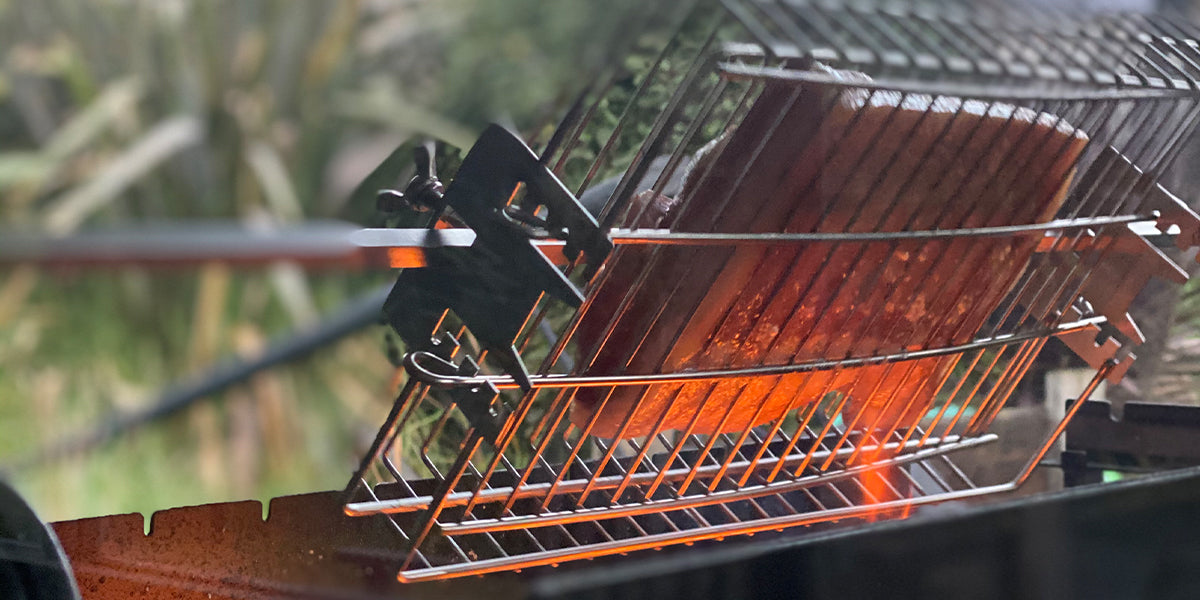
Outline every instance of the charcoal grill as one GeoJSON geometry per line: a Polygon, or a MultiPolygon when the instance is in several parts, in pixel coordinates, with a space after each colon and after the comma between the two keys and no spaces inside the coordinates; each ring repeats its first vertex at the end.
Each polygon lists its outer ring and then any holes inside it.
{"type": "MultiPolygon", "coordinates": [[[[398,557],[400,581],[419,581],[516,569],[845,519],[905,516],[914,506],[1012,491],[1025,480],[1096,387],[1124,376],[1143,337],[1125,311],[1150,276],[1185,282],[1187,273],[1167,254],[1200,244],[1200,218],[1158,182],[1195,126],[1200,107],[1200,48],[1180,23],[1162,18],[992,4],[971,8],[955,3],[832,2],[797,0],[727,0],[680,5],[677,32],[637,78],[615,72],[589,89],[538,154],[501,128],[486,131],[442,195],[429,168],[404,197],[430,234],[419,258],[396,242],[393,265],[424,267],[404,270],[384,310],[406,344],[406,382],[378,436],[343,492],[344,513],[352,517],[384,517],[406,552],[398,557]],[[639,193],[675,195],[688,211],[689,193],[671,187],[726,158],[710,144],[743,126],[769,89],[801,92],[829,88],[866,98],[956,105],[951,122],[979,106],[986,115],[1004,105],[1028,109],[1055,128],[1087,133],[1087,146],[1072,158],[1062,206],[1045,218],[970,225],[939,218],[888,226],[852,222],[805,230],[639,227],[639,193]],[[849,263],[821,262],[821,273],[836,270],[877,283],[903,249],[927,249],[936,244],[965,249],[1015,244],[1030,248],[1028,266],[1008,283],[992,283],[1000,296],[965,340],[935,342],[931,331],[916,331],[901,348],[867,342],[888,326],[874,316],[913,297],[891,289],[845,305],[852,342],[783,360],[739,361],[693,368],[601,368],[595,359],[604,348],[638,348],[673,316],[658,308],[640,335],[612,334],[625,311],[646,311],[636,298],[655,286],[671,288],[662,306],[680,301],[680,281],[655,281],[657,261],[733,256],[748,249],[794,256],[816,247],[820,256],[853,256],[849,263]],[[1047,341],[1056,336],[1096,371],[1062,421],[1029,455],[1027,466],[1001,481],[972,481],[948,455],[996,440],[988,428],[1047,341]],[[605,404],[586,422],[573,422],[569,412],[583,394],[604,398],[636,394],[635,407],[656,392],[780,382],[789,377],[815,383],[767,418],[766,399],[743,428],[730,428],[732,407],[705,408],[725,414],[711,431],[670,422],[662,411],[636,432],[629,412],[618,431],[598,434],[605,404]],[[612,173],[619,177],[595,219],[575,200],[612,173]],[[918,393],[864,391],[891,376],[913,381],[918,393]],[[835,389],[834,376],[870,372],[884,375],[847,384],[854,392],[835,389]],[[449,242],[446,223],[473,228],[468,245],[449,242]],[[922,380],[913,366],[930,359],[949,366],[922,380]],[[624,295],[600,307],[596,297],[623,280],[624,295]],[[600,344],[579,332],[598,323],[600,344]],[[821,65],[868,75],[847,79],[821,65]]],[[[1014,152],[1001,158],[1035,180],[1046,167],[1014,152]]],[[[986,181],[980,189],[1025,190],[1026,180],[1010,175],[986,181]]],[[[969,278],[973,262],[951,254],[933,259],[969,278]]],[[[944,301],[978,298],[970,289],[939,289],[944,301]]],[[[913,171],[939,173],[927,154],[913,171]]],[[[829,157],[854,141],[850,135],[829,145],[829,157]]],[[[388,246],[388,232],[371,232],[372,244],[388,246]]],[[[914,289],[927,291],[934,275],[921,275],[914,289]]],[[[859,178],[883,177],[894,161],[859,178]]],[[[926,325],[934,331],[953,319],[940,316],[926,325]]],[[[754,133],[773,136],[780,119],[754,133]]],[[[755,180],[749,168],[736,185],[755,180]]],[[[899,193],[885,210],[898,211],[899,193]]]]}

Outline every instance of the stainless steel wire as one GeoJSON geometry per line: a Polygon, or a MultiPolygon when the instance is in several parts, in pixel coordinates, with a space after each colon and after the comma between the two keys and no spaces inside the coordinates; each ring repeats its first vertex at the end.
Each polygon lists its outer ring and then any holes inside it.
{"type": "MultiPolygon", "coordinates": [[[[570,263],[565,271],[589,291],[583,304],[568,320],[543,298],[515,344],[536,365],[525,392],[479,353],[480,374],[456,374],[454,362],[425,352],[406,355],[407,382],[379,434],[345,490],[347,515],[384,514],[410,547],[399,577],[413,581],[517,568],[849,518],[897,515],[924,504],[1010,490],[1027,477],[1067,421],[1036,449],[1027,467],[1001,483],[976,483],[945,455],[996,440],[987,430],[1049,339],[1097,335],[1096,376],[1081,397],[1127,366],[1134,341],[1106,314],[1092,314],[1080,301],[1112,258],[1139,254],[1148,245],[1129,224],[1159,223],[1156,180],[1172,163],[1200,115],[1200,52],[1187,25],[1153,16],[1051,11],[986,2],[974,11],[955,3],[841,2],[830,0],[723,0],[688,8],[676,35],[637,78],[612,71],[572,109],[541,160],[578,194],[608,172],[622,174],[600,217],[616,248],[603,266],[570,263]],[[780,150],[773,140],[796,107],[813,107],[818,125],[834,117],[839,94],[812,100],[821,88],[859,94],[864,107],[894,102],[893,114],[879,123],[855,110],[813,161],[862,181],[810,178],[800,191],[837,182],[822,193],[860,203],[791,208],[782,221],[806,221],[801,230],[732,227],[721,219],[753,190],[773,190],[762,173],[780,150]],[[778,326],[804,341],[818,330],[803,310],[819,314],[842,335],[810,343],[770,338],[751,362],[736,354],[699,367],[674,368],[662,344],[706,326],[740,341],[761,332],[762,314],[781,315],[778,326]],[[1073,175],[1058,213],[1041,219],[1027,207],[1007,214],[997,205],[972,204],[986,188],[1031,198],[1059,160],[1070,160],[1073,175]],[[671,421],[666,407],[634,424],[635,412],[657,393],[670,406],[694,394],[715,417],[671,421]],[[757,119],[759,139],[737,157],[697,158],[749,120],[757,119]],[[974,283],[992,251],[1028,248],[1024,271],[974,283]],[[895,344],[906,323],[883,315],[920,292],[929,298],[929,321],[895,344]],[[488,408],[500,420],[495,432],[480,427],[480,406],[463,409],[443,389],[496,389],[488,408]],[[732,264],[751,264],[748,288],[734,290],[724,304],[688,290],[714,286],[732,264]],[[1019,129],[1013,109],[988,131],[964,109],[969,102],[984,107],[982,115],[1009,105],[1032,111],[1049,125],[1019,129]],[[977,164],[954,176],[933,151],[953,155],[1010,143],[995,159],[1003,168],[977,164]],[[665,227],[648,223],[651,203],[682,170],[685,190],[665,227]],[[701,203],[687,185],[713,177],[719,160],[735,166],[720,196],[701,203]],[[943,248],[901,286],[886,279],[904,264],[899,254],[943,248]],[[1049,147],[1055,131],[1085,132],[1089,140],[1076,157],[1049,147]],[[959,103],[940,129],[917,142],[913,133],[933,127],[935,102],[959,103]],[[942,205],[906,198],[929,177],[942,205]],[[812,67],[815,61],[868,74],[872,79],[842,78],[812,67]],[[558,331],[548,348],[533,338],[543,320],[558,331]],[[605,412],[624,410],[615,431],[597,425],[605,412]],[[639,189],[652,161],[665,165],[647,190],[639,189]],[[781,390],[804,391],[769,409],[766,401],[781,390]],[[589,417],[574,414],[586,394],[595,404],[589,417]],[[733,414],[741,401],[757,399],[748,417],[733,414]],[[768,95],[779,100],[774,114],[759,114],[768,95]],[[902,122],[899,106],[927,106],[902,122]],[[616,121],[602,124],[597,115],[616,106],[616,121]],[[417,457],[396,458],[399,447],[418,447],[417,457]],[[624,281],[617,300],[597,298],[624,281]],[[871,398],[875,414],[853,403],[871,398]],[[995,298],[961,306],[963,299],[995,298]]],[[[459,326],[450,338],[469,347],[470,333],[459,326]]]]}

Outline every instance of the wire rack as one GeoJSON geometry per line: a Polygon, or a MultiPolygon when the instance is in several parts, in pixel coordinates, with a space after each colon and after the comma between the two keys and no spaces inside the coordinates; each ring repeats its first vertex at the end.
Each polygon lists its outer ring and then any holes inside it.
{"type": "MultiPolygon", "coordinates": [[[[1200,219],[1157,183],[1194,127],[1200,108],[1200,48],[1178,21],[1149,16],[1047,11],[993,4],[729,0],[680,5],[675,35],[653,53],[653,35],[631,51],[632,71],[617,69],[591,87],[537,158],[536,176],[471,179],[466,164],[448,190],[498,188],[496,211],[523,223],[550,223],[571,207],[536,201],[548,181],[581,198],[591,189],[606,190],[591,224],[606,235],[579,254],[569,234],[558,274],[581,293],[567,305],[537,289],[528,313],[501,315],[509,305],[480,292],[470,308],[432,303],[436,326],[409,343],[406,383],[373,445],[346,488],[345,509],[349,515],[386,515],[407,548],[398,577],[413,581],[514,569],[850,518],[900,517],[917,505],[1011,490],[1025,479],[1065,427],[1069,415],[1010,480],[973,483],[947,455],[996,440],[989,427],[1046,342],[1057,337],[1097,370],[1079,398],[1126,373],[1142,334],[1124,312],[1149,276],[1186,280],[1165,242],[1184,250],[1200,239],[1200,219]],[[517,324],[509,347],[479,336],[490,311],[517,324]]],[[[548,257],[556,243],[551,226],[521,238],[548,257]]]]}

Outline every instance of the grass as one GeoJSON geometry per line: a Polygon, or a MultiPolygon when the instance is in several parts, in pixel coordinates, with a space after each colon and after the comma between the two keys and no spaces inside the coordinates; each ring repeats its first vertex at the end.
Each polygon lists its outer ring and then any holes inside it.
{"type": "MultiPolygon", "coordinates": [[[[168,218],[218,217],[289,222],[307,218],[342,218],[368,223],[376,218],[369,203],[347,201],[355,185],[403,140],[428,135],[466,146],[487,121],[498,119],[541,135],[591,71],[609,59],[623,30],[624,4],[398,0],[296,3],[285,0],[136,1],[0,0],[0,231],[11,227],[66,235],[80,227],[168,218]]],[[[304,325],[351,297],[391,278],[387,273],[306,273],[287,266],[238,272],[217,265],[189,271],[41,271],[27,267],[0,269],[0,464],[153,399],[155,391],[231,353],[250,352],[270,337],[304,325]]],[[[49,521],[337,488],[345,481],[389,408],[393,373],[377,329],[362,332],[295,365],[274,370],[195,409],[124,437],[94,452],[16,472],[13,481],[49,521]]]]}

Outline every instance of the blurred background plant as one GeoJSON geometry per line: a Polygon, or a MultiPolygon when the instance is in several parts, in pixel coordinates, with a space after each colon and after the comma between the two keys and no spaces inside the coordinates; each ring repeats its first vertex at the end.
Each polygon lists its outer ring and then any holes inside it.
{"type": "MultiPolygon", "coordinates": [[[[428,135],[467,148],[487,121],[498,120],[543,141],[573,95],[610,59],[632,17],[632,2],[440,0],[363,0],[332,3],[271,0],[0,0],[0,230],[42,231],[63,236],[82,227],[190,218],[231,218],[281,224],[316,218],[341,218],[369,224],[375,207],[347,202],[354,187],[400,143],[428,135]]],[[[219,265],[184,271],[0,269],[0,464],[117,413],[143,408],[162,387],[231,354],[253,354],[270,336],[309,325],[352,296],[389,281],[389,273],[308,272],[281,263],[268,269],[242,271],[219,265]]],[[[340,488],[390,406],[393,373],[376,327],[344,340],[299,363],[270,371],[212,401],[90,452],[9,474],[47,520],[54,520],[340,488]]]]}

